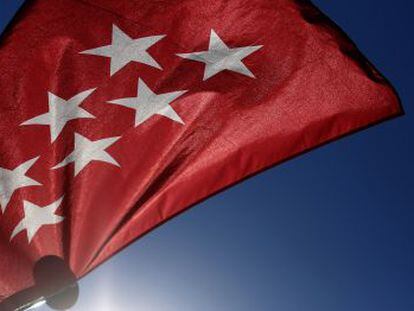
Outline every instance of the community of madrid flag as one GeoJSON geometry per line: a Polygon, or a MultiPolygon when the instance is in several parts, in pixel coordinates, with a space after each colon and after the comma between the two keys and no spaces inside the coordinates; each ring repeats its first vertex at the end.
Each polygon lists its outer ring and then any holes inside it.
{"type": "Polygon", "coordinates": [[[302,0],[28,0],[1,37],[0,54],[0,301],[34,285],[33,268],[41,258],[52,255],[62,258],[79,279],[126,246],[169,219],[215,193],[269,167],[337,138],[402,113],[397,95],[387,81],[359,51],[343,32],[309,1],[302,0]]]}

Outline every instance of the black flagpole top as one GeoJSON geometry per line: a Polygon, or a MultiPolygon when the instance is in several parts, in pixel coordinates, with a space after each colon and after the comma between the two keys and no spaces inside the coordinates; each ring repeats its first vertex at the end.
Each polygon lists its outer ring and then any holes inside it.
{"type": "Polygon", "coordinates": [[[67,263],[59,257],[55,256],[47,256],[39,260],[34,267],[34,278],[36,287],[38,287],[43,297],[46,297],[46,303],[52,308],[58,310],[65,310],[73,306],[77,301],[79,294],[79,290],[76,277],[69,267],[67,263]]]}
{"type": "Polygon", "coordinates": [[[65,310],[70,308],[77,302],[79,294],[79,289],[76,276],[71,270],[66,262],[62,258],[55,256],[47,256],[42,258],[34,265],[33,276],[35,282],[34,286],[17,293],[0,303],[0,310],[4,311],[25,310],[43,301],[50,307],[56,310],[65,310]]]}

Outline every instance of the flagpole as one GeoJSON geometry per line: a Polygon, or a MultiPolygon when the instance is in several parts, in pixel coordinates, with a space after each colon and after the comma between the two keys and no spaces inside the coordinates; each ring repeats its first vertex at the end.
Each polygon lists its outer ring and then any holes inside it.
{"type": "MultiPolygon", "coordinates": [[[[51,307],[56,306],[56,303],[59,302],[59,297],[60,297],[66,293],[70,293],[72,289],[78,288],[78,285],[76,281],[75,283],[71,284],[48,296],[42,296],[36,299],[26,303],[18,308],[14,309],[14,311],[22,311],[31,310],[39,307],[43,305],[48,304],[50,308],[51,307]]],[[[76,299],[73,303],[73,304],[76,303],[76,299]]]]}
{"type": "Polygon", "coordinates": [[[25,304],[15,309],[14,311],[22,311],[31,310],[39,307],[47,303],[45,297],[39,297],[39,298],[35,300],[25,304]]]}

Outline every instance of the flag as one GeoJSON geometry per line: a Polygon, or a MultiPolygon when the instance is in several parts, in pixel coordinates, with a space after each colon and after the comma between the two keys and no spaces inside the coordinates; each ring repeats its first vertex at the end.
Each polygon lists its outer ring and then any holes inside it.
{"type": "Polygon", "coordinates": [[[379,122],[403,114],[398,98],[390,84],[361,53],[347,36],[308,0],[185,0],[179,1],[107,0],[29,0],[1,37],[0,49],[0,301],[34,285],[33,268],[39,260],[51,255],[63,258],[75,275],[80,278],[135,240],[202,200],[250,176],[320,145],[379,122]]]}

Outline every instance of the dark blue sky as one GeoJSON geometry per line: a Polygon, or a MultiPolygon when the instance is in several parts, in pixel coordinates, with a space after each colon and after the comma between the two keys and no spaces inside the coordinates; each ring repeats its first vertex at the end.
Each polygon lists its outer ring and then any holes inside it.
{"type": "MultiPolygon", "coordinates": [[[[128,311],[252,311],[368,311],[414,311],[414,119],[413,115],[414,87],[414,36],[413,2],[409,0],[316,0],[316,4],[340,25],[352,37],[367,56],[393,83],[401,96],[406,113],[404,117],[390,121],[310,152],[251,179],[209,200],[163,226],[125,250],[81,281],[81,297],[79,303],[73,310],[128,311]]],[[[0,2],[0,30],[5,24],[21,0],[0,2]]]]}

